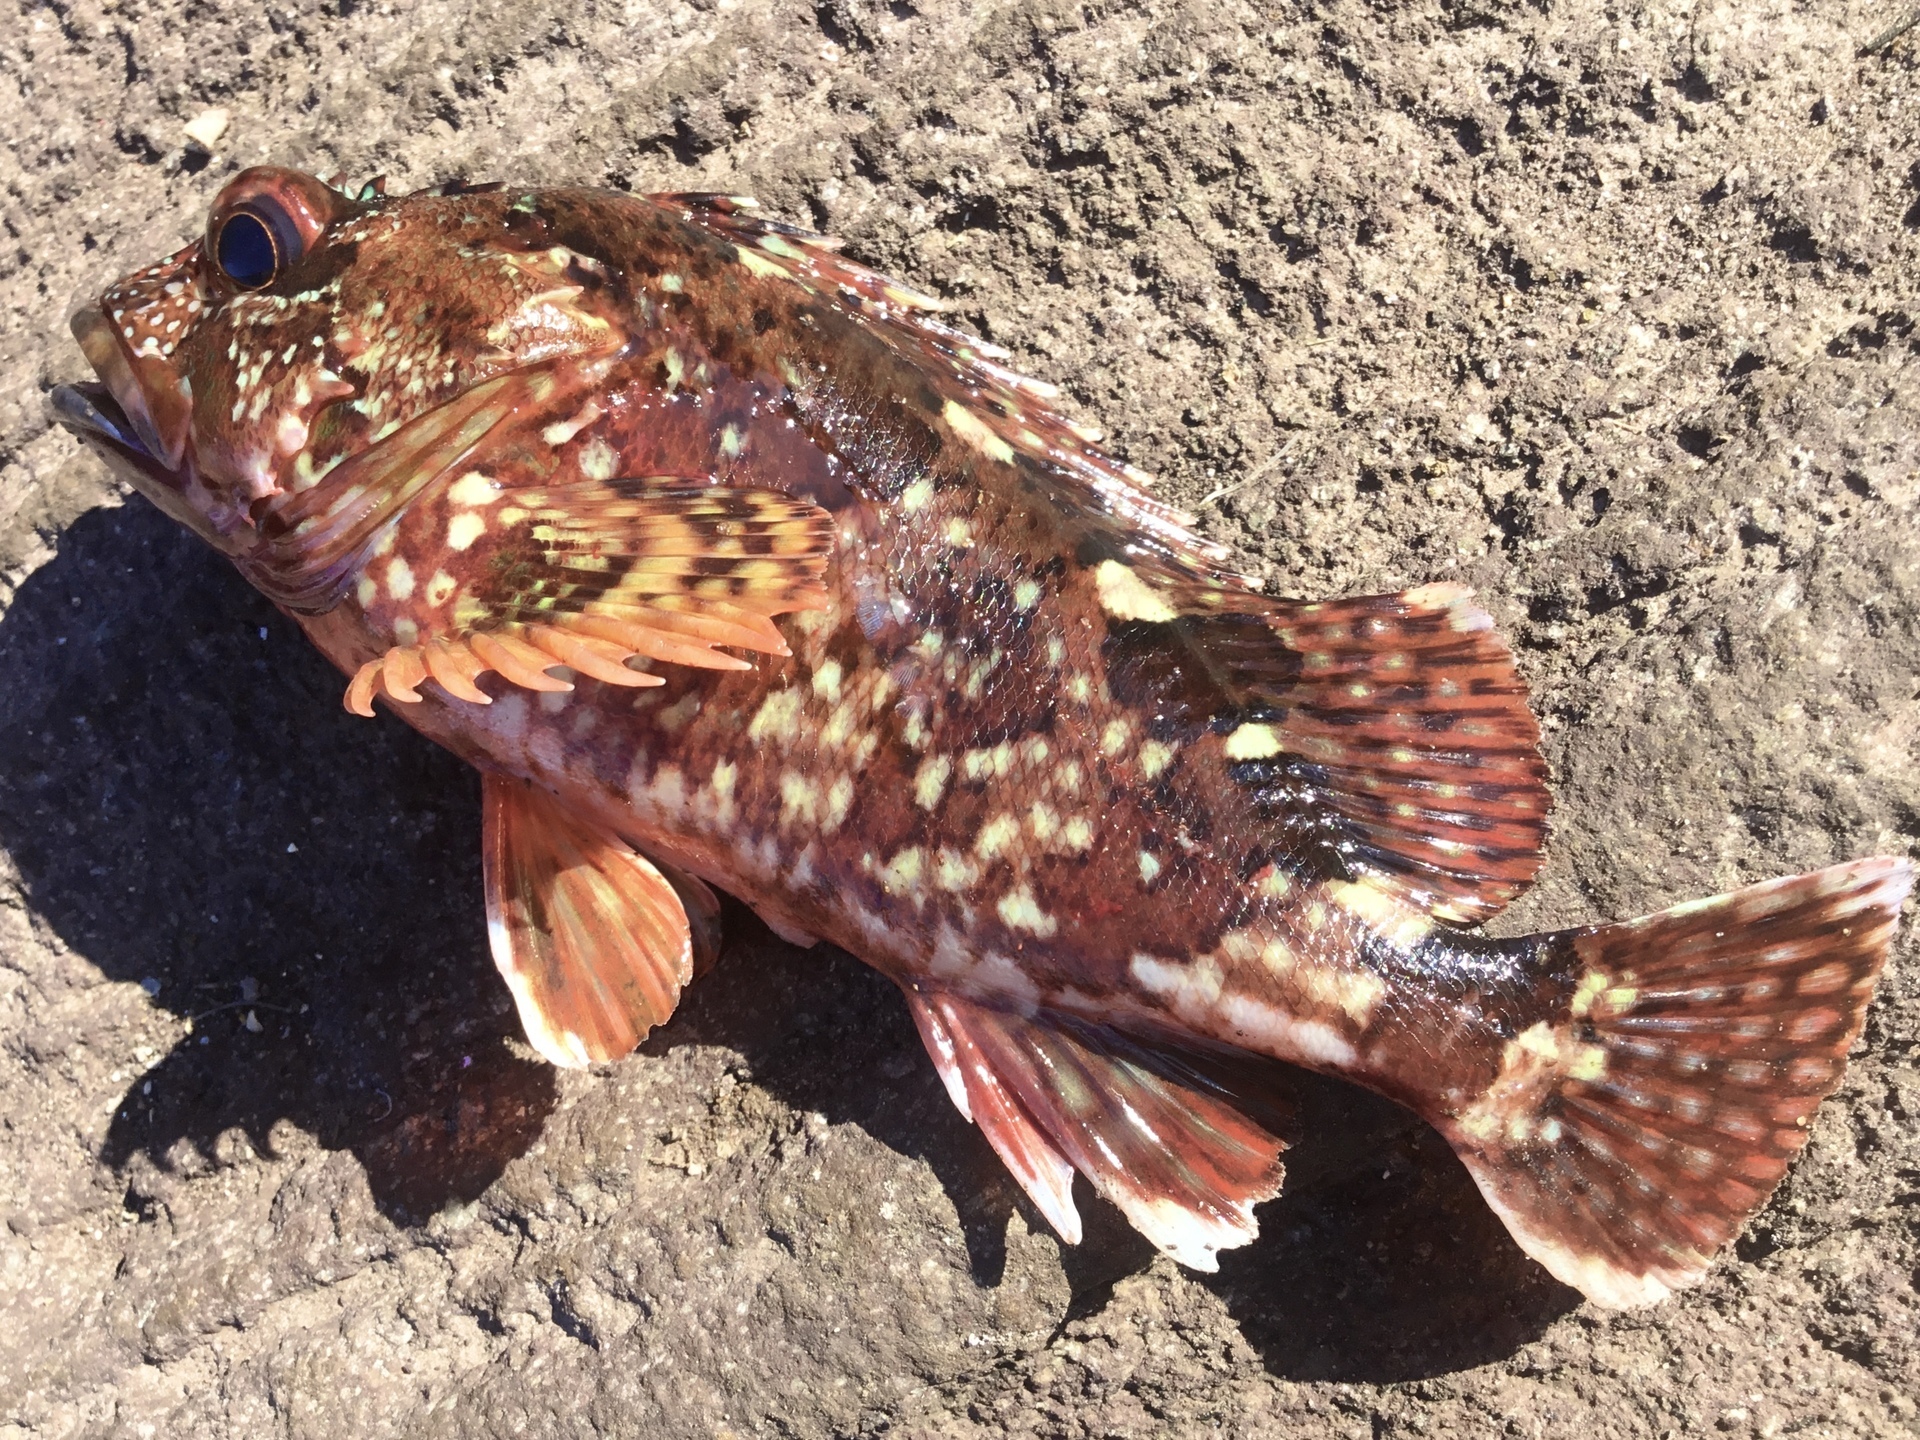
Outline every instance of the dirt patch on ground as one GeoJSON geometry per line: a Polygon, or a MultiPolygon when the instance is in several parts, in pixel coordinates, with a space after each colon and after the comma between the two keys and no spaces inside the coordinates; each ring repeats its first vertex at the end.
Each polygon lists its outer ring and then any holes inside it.
{"type": "Polygon", "coordinates": [[[1585,5],[847,3],[265,5],[85,1],[17,8],[0,45],[6,238],[0,274],[0,1435],[1185,1435],[1913,1435],[1920,1362],[1920,954],[1904,939],[1847,1079],[1787,1184],[1704,1287],[1651,1313],[1614,1318],[1581,1306],[1512,1248],[1442,1144],[1384,1104],[1316,1085],[1290,1191],[1215,1278],[1182,1273],[1091,1203],[1088,1243],[1063,1251],[947,1102],[892,989],[845,956],[791,951],[735,912],[730,956],[642,1055],[595,1075],[558,1075],[529,1059],[485,954],[473,776],[398,726],[342,715],[339,680],[219,560],[111,484],[44,415],[46,390],[83,369],[62,323],[69,299],[177,246],[234,169],[263,159],[419,184],[453,175],[757,193],[771,212],[845,235],[854,254],[942,293],[1267,575],[1275,589],[1318,596],[1464,577],[1514,637],[1544,722],[1558,800],[1549,870],[1507,929],[1617,917],[1779,873],[1920,843],[1920,454],[1916,49],[1856,53],[1896,12],[1873,4],[1661,3],[1618,19],[1585,5]]]}

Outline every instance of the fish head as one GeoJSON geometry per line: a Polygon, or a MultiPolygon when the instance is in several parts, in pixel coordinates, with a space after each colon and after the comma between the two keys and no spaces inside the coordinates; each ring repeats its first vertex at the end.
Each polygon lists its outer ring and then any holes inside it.
{"type": "MultiPolygon", "coordinates": [[[[272,541],[275,519],[331,471],[378,449],[388,437],[501,376],[547,377],[530,392],[551,399],[555,367],[610,357],[621,343],[595,262],[547,241],[537,227],[516,226],[515,196],[458,183],[388,198],[379,182],[352,190],[288,168],[256,167],[240,173],[216,196],[200,239],[118,281],[77,309],[69,322],[97,380],[55,389],[53,414],[160,508],[226,554],[244,557],[272,541]]],[[[367,480],[395,484],[401,477],[387,472],[367,480]]]]}

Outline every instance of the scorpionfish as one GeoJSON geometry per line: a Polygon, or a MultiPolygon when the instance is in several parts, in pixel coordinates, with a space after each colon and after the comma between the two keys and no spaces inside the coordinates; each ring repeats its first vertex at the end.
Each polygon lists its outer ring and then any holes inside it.
{"type": "Polygon", "coordinates": [[[1550,806],[1536,725],[1510,654],[1466,589],[1452,583],[1322,602],[1268,596],[1006,357],[938,319],[940,304],[841,257],[836,241],[758,217],[741,197],[449,184],[401,196],[262,166],[222,189],[200,240],[116,283],[71,322],[99,382],[59,388],[54,412],[134,487],[224,554],[348,676],[346,707],[369,716],[376,700],[480,769],[489,943],[534,1048],[566,1067],[616,1059],[663,1021],[714,948],[721,887],[798,945],[830,940],[897,982],[944,1085],[1065,1241],[1077,1242],[1076,1171],[1167,1255],[1201,1270],[1256,1234],[1253,1205],[1279,1191],[1283,1141],[1260,1092],[1281,1061],[1346,1078],[1410,1107],[1448,1139],[1521,1248],[1601,1306],[1644,1306],[1698,1280],[1783,1177],[1859,1031],[1912,877],[1904,858],[1867,858],[1618,923],[1504,939],[1478,931],[1539,869],[1550,806]]]}

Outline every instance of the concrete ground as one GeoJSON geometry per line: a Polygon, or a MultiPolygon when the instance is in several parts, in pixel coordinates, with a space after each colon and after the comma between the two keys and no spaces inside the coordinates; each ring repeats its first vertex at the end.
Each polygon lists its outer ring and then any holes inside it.
{"type": "Polygon", "coordinates": [[[1839,0],[1674,3],[1120,4],[702,0],[695,4],[19,1],[0,51],[0,1115],[0,1436],[1529,1436],[1920,1435],[1920,954],[1903,938],[1848,1076],[1786,1184],[1703,1287],[1646,1314],[1596,1313],[1517,1252],[1439,1140],[1390,1107],[1329,1083],[1305,1086],[1306,1133],[1257,1242],[1209,1277],[1180,1272],[1090,1200],[1087,1243],[1063,1249],[948,1103],[893,989],[843,954],[792,951],[735,908],[728,956],[638,1056],[592,1073],[556,1075],[524,1049],[483,942],[474,776],[394,723],[342,714],[339,679],[219,560],[113,484],[45,414],[49,387],[84,371],[62,321],[70,302],[183,243],[235,169],[268,160],[416,185],[451,176],[756,192],[771,213],[842,234],[854,255],[950,298],[961,322],[1007,346],[1282,592],[1330,596],[1463,577],[1512,635],[1544,725],[1558,803],[1543,883],[1500,924],[1508,932],[1619,916],[1839,859],[1920,846],[1920,382],[1914,274],[1920,251],[1920,34],[1859,53],[1901,10],[1839,0]]]}

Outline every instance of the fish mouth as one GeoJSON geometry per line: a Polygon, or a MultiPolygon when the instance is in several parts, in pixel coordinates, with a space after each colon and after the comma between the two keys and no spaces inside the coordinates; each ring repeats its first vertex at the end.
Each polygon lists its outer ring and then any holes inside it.
{"type": "Polygon", "coordinates": [[[221,534],[188,496],[191,478],[184,458],[191,413],[183,379],[170,386],[172,403],[153,403],[142,367],[151,371],[154,363],[130,357],[109,323],[97,309],[84,308],[73,316],[71,327],[100,380],[56,385],[49,398],[51,417],[101,456],[111,470],[171,517],[223,552],[235,556],[253,547],[254,536],[221,534]]]}
{"type": "Polygon", "coordinates": [[[117,457],[159,471],[157,478],[172,478],[172,473],[163,466],[141,441],[128,417],[109,387],[93,380],[55,386],[48,402],[54,419],[84,441],[97,447],[103,444],[113,447],[117,457]]]}
{"type": "Polygon", "coordinates": [[[110,386],[98,382],[86,381],[56,386],[48,399],[52,417],[103,458],[115,475],[133,486],[162,511],[224,553],[237,556],[251,546],[245,539],[220,535],[186,497],[183,472],[169,468],[151,452],[110,386]]]}
{"type": "Polygon", "coordinates": [[[138,352],[124,342],[121,332],[98,305],[85,305],[71,315],[69,326],[82,352],[116,403],[126,431],[138,439],[141,450],[171,473],[182,465],[191,424],[191,388],[166,357],[146,344],[138,352]]]}

